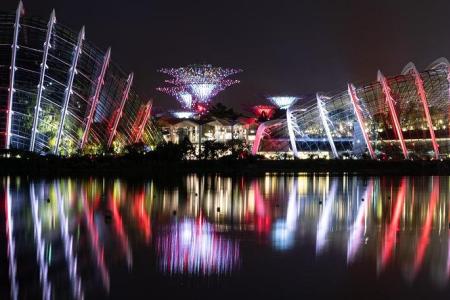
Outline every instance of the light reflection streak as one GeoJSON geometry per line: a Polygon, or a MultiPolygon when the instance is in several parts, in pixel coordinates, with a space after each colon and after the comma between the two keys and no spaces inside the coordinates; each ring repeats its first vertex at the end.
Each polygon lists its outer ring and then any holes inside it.
{"type": "Polygon", "coordinates": [[[436,206],[439,199],[439,177],[433,177],[432,179],[433,183],[428,206],[427,213],[424,225],[423,224],[422,232],[417,245],[416,254],[414,261],[413,271],[412,278],[415,278],[423,263],[423,261],[429,242],[430,238],[429,237],[432,227],[433,218],[436,206]]]}
{"type": "Polygon", "coordinates": [[[213,226],[201,217],[195,219],[185,219],[179,222],[173,224],[163,233],[157,238],[157,250],[160,268],[163,272],[171,275],[175,274],[208,275],[225,275],[230,273],[238,266],[239,260],[239,243],[223,238],[215,232],[213,226]]]}
{"type": "Polygon", "coordinates": [[[15,252],[14,227],[14,223],[12,213],[11,201],[10,188],[10,179],[8,176],[6,179],[6,185],[4,188],[5,192],[5,196],[6,226],[7,240],[9,264],[9,268],[10,288],[11,298],[14,300],[18,299],[19,287],[17,280],[17,268],[15,252]]]}
{"type": "MultiPolygon", "coordinates": [[[[347,245],[347,264],[353,262],[355,256],[362,243],[364,235],[366,229],[366,225],[367,211],[371,201],[373,192],[373,179],[370,179],[367,186],[363,196],[364,200],[359,206],[357,215],[351,230],[347,245]]],[[[359,199],[356,200],[359,201],[359,199]]]]}
{"type": "Polygon", "coordinates": [[[406,196],[406,178],[403,177],[401,180],[399,189],[398,191],[393,214],[392,219],[389,225],[385,234],[381,255],[381,264],[379,272],[383,271],[390,260],[392,255],[392,251],[396,243],[396,237],[399,226],[400,221],[400,217],[403,210],[406,196]]]}
{"type": "MultiPolygon", "coordinates": [[[[120,264],[131,263],[133,253],[131,249],[150,255],[156,251],[156,268],[165,275],[211,276],[234,275],[239,268],[241,259],[239,239],[243,237],[260,248],[269,247],[275,251],[291,250],[297,241],[319,254],[333,241],[332,254],[340,258],[350,273],[356,260],[363,262],[375,261],[378,276],[388,268],[396,271],[403,265],[409,267],[408,279],[414,278],[429,264],[433,282],[450,279],[450,235],[448,231],[448,214],[441,212],[449,209],[445,192],[448,187],[446,181],[428,177],[400,178],[369,178],[364,185],[360,179],[349,182],[348,177],[270,177],[248,181],[239,178],[234,184],[220,178],[197,177],[193,176],[186,179],[186,184],[171,187],[155,185],[155,190],[134,183],[128,186],[125,180],[113,185],[73,181],[62,184],[45,182],[9,189],[9,180],[5,182],[6,239],[7,243],[10,281],[11,297],[17,299],[29,289],[22,281],[21,271],[22,247],[28,247],[36,257],[32,263],[37,272],[33,279],[39,291],[39,298],[52,299],[64,281],[52,279],[70,275],[70,294],[80,285],[80,298],[90,293],[91,282],[84,278],[86,260],[95,273],[95,289],[103,285],[108,292],[114,281],[112,270],[116,270],[117,261],[105,255],[121,255],[120,264]],[[105,222],[112,221],[109,229],[96,221],[101,207],[106,208],[105,222]],[[50,251],[64,256],[60,264],[50,264],[50,251]],[[34,242],[27,246],[19,240],[25,232],[29,236],[34,235],[34,242]],[[48,192],[55,205],[40,203],[48,192]],[[54,243],[47,239],[47,233],[58,240],[54,243]],[[77,236],[74,230],[77,225],[80,229],[77,236]],[[370,242],[365,244],[365,238],[370,236],[370,242]],[[323,200],[323,205],[319,206],[318,199],[323,200]]],[[[328,257],[328,252],[323,254],[317,260],[328,257]]],[[[246,250],[243,259],[249,258],[246,250]]]]}
{"type": "Polygon", "coordinates": [[[270,215],[265,207],[264,199],[261,193],[259,182],[255,180],[252,185],[253,187],[254,193],[254,197],[256,216],[256,226],[257,232],[262,233],[268,233],[270,229],[271,219],[270,215]]]}
{"type": "Polygon", "coordinates": [[[45,258],[45,249],[46,247],[45,242],[42,237],[42,223],[39,216],[38,200],[36,199],[35,188],[34,182],[30,184],[30,195],[32,215],[34,227],[34,236],[36,244],[36,252],[40,273],[40,281],[42,285],[43,299],[51,299],[51,284],[48,279],[48,266],[47,262],[45,258]]]}
{"type": "Polygon", "coordinates": [[[131,249],[128,239],[127,235],[124,228],[123,221],[121,216],[116,202],[117,202],[115,197],[110,197],[111,201],[108,201],[112,214],[113,221],[114,225],[114,228],[116,232],[120,242],[122,250],[125,255],[128,266],[131,270],[133,261],[131,249]]]}
{"type": "Polygon", "coordinates": [[[86,225],[87,227],[90,244],[94,255],[95,255],[95,259],[97,267],[99,268],[103,284],[108,293],[110,289],[110,278],[108,270],[105,264],[104,257],[104,251],[102,246],[100,245],[99,236],[95,223],[94,218],[94,214],[93,210],[89,206],[86,200],[86,195],[85,191],[81,191],[81,197],[86,225]]]}
{"type": "Polygon", "coordinates": [[[143,188],[142,190],[137,193],[134,200],[133,207],[134,216],[135,216],[138,223],[139,227],[142,231],[144,235],[145,241],[147,244],[150,242],[151,234],[151,223],[150,218],[146,211],[145,206],[145,192],[143,188]]]}
{"type": "Polygon", "coordinates": [[[69,221],[64,209],[64,199],[61,195],[61,190],[59,184],[55,183],[56,187],[56,191],[57,199],[59,220],[60,226],[61,236],[63,240],[64,250],[66,261],[68,265],[69,276],[72,287],[73,296],[77,299],[83,299],[84,297],[82,287],[82,283],[80,278],[78,274],[78,266],[77,257],[73,250],[73,238],[69,232],[69,221]]]}
{"type": "Polygon", "coordinates": [[[330,223],[332,215],[332,211],[337,191],[338,184],[338,180],[335,178],[333,178],[332,185],[321,215],[317,226],[316,241],[316,254],[320,254],[324,247],[326,243],[326,236],[329,230],[330,223]]]}
{"type": "Polygon", "coordinates": [[[295,179],[292,189],[290,190],[287,211],[285,220],[277,220],[274,225],[273,235],[273,239],[274,247],[278,250],[287,250],[291,248],[294,244],[295,237],[295,233],[297,226],[298,215],[297,194],[297,179],[295,179]]]}

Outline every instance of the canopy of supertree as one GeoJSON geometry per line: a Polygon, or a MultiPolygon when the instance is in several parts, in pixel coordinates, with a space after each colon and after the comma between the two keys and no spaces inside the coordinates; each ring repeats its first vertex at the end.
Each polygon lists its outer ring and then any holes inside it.
{"type": "Polygon", "coordinates": [[[213,97],[214,97],[220,92],[232,85],[239,83],[239,80],[229,79],[227,78],[242,71],[238,69],[215,67],[211,65],[189,65],[191,66],[176,68],[164,68],[158,71],[172,77],[172,79],[164,81],[172,86],[162,87],[156,90],[175,96],[184,108],[193,110],[198,104],[202,104],[202,107],[207,107],[213,97]]]}
{"type": "Polygon", "coordinates": [[[268,97],[269,100],[280,109],[286,109],[292,105],[295,101],[299,99],[298,97],[292,96],[271,96],[273,97],[268,97]]]}

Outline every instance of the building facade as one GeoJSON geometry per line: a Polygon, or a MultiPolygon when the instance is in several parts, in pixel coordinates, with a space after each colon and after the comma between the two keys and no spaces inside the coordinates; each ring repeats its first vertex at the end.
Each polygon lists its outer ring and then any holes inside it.
{"type": "Polygon", "coordinates": [[[133,73],[126,73],[111,61],[111,49],[104,51],[100,50],[85,39],[85,29],[75,32],[56,22],[55,12],[51,13],[49,20],[43,20],[25,15],[22,3],[20,3],[15,14],[0,14],[0,149],[14,149],[27,150],[45,154],[69,155],[78,152],[94,152],[100,149],[114,149],[119,150],[126,145],[142,141],[152,146],[156,145],[162,138],[151,119],[151,102],[141,99],[133,89],[133,73]]]}
{"type": "Polygon", "coordinates": [[[286,110],[285,118],[270,121],[260,124],[252,150],[253,154],[262,154],[273,151],[289,152],[296,158],[309,158],[313,157],[330,158],[413,159],[441,159],[450,157],[449,82],[449,62],[442,57],[430,65],[425,71],[419,72],[413,64],[409,63],[398,76],[385,77],[379,70],[376,81],[358,86],[351,84],[344,90],[333,93],[318,93],[311,97],[297,101],[286,110]]]}

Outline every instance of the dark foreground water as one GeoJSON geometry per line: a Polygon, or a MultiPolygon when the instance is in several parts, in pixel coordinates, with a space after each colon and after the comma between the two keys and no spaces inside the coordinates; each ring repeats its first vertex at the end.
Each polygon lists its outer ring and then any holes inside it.
{"type": "Polygon", "coordinates": [[[269,175],[259,178],[235,178],[193,175],[177,179],[137,181],[99,178],[44,180],[31,180],[24,178],[0,178],[0,299],[219,299],[369,299],[443,299],[450,297],[450,237],[449,232],[450,194],[450,177],[338,177],[303,175],[269,175]]]}

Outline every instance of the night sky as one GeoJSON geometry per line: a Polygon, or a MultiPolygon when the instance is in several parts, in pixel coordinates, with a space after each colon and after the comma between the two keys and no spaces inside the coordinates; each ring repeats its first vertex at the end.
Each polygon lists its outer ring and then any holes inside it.
{"type": "MultiPolygon", "coordinates": [[[[333,91],[345,88],[347,82],[360,83],[375,80],[377,70],[381,69],[386,75],[397,75],[409,61],[414,61],[419,69],[423,69],[434,60],[443,56],[450,57],[450,1],[378,0],[331,1],[231,0],[224,1],[181,0],[24,0],[26,14],[47,18],[54,7],[58,22],[76,30],[86,25],[86,38],[102,49],[112,46],[112,59],[125,70],[135,72],[135,87],[141,95],[154,98],[157,106],[164,108],[179,108],[175,99],[155,91],[155,87],[162,85],[163,76],[155,71],[162,67],[175,67],[198,63],[207,63],[218,66],[242,68],[244,72],[236,76],[242,82],[218,95],[214,101],[219,101],[243,111],[253,104],[266,103],[265,96],[279,94],[303,95],[323,91],[333,91]]],[[[18,2],[14,0],[1,0],[0,11],[14,10],[18,2]]]]}

